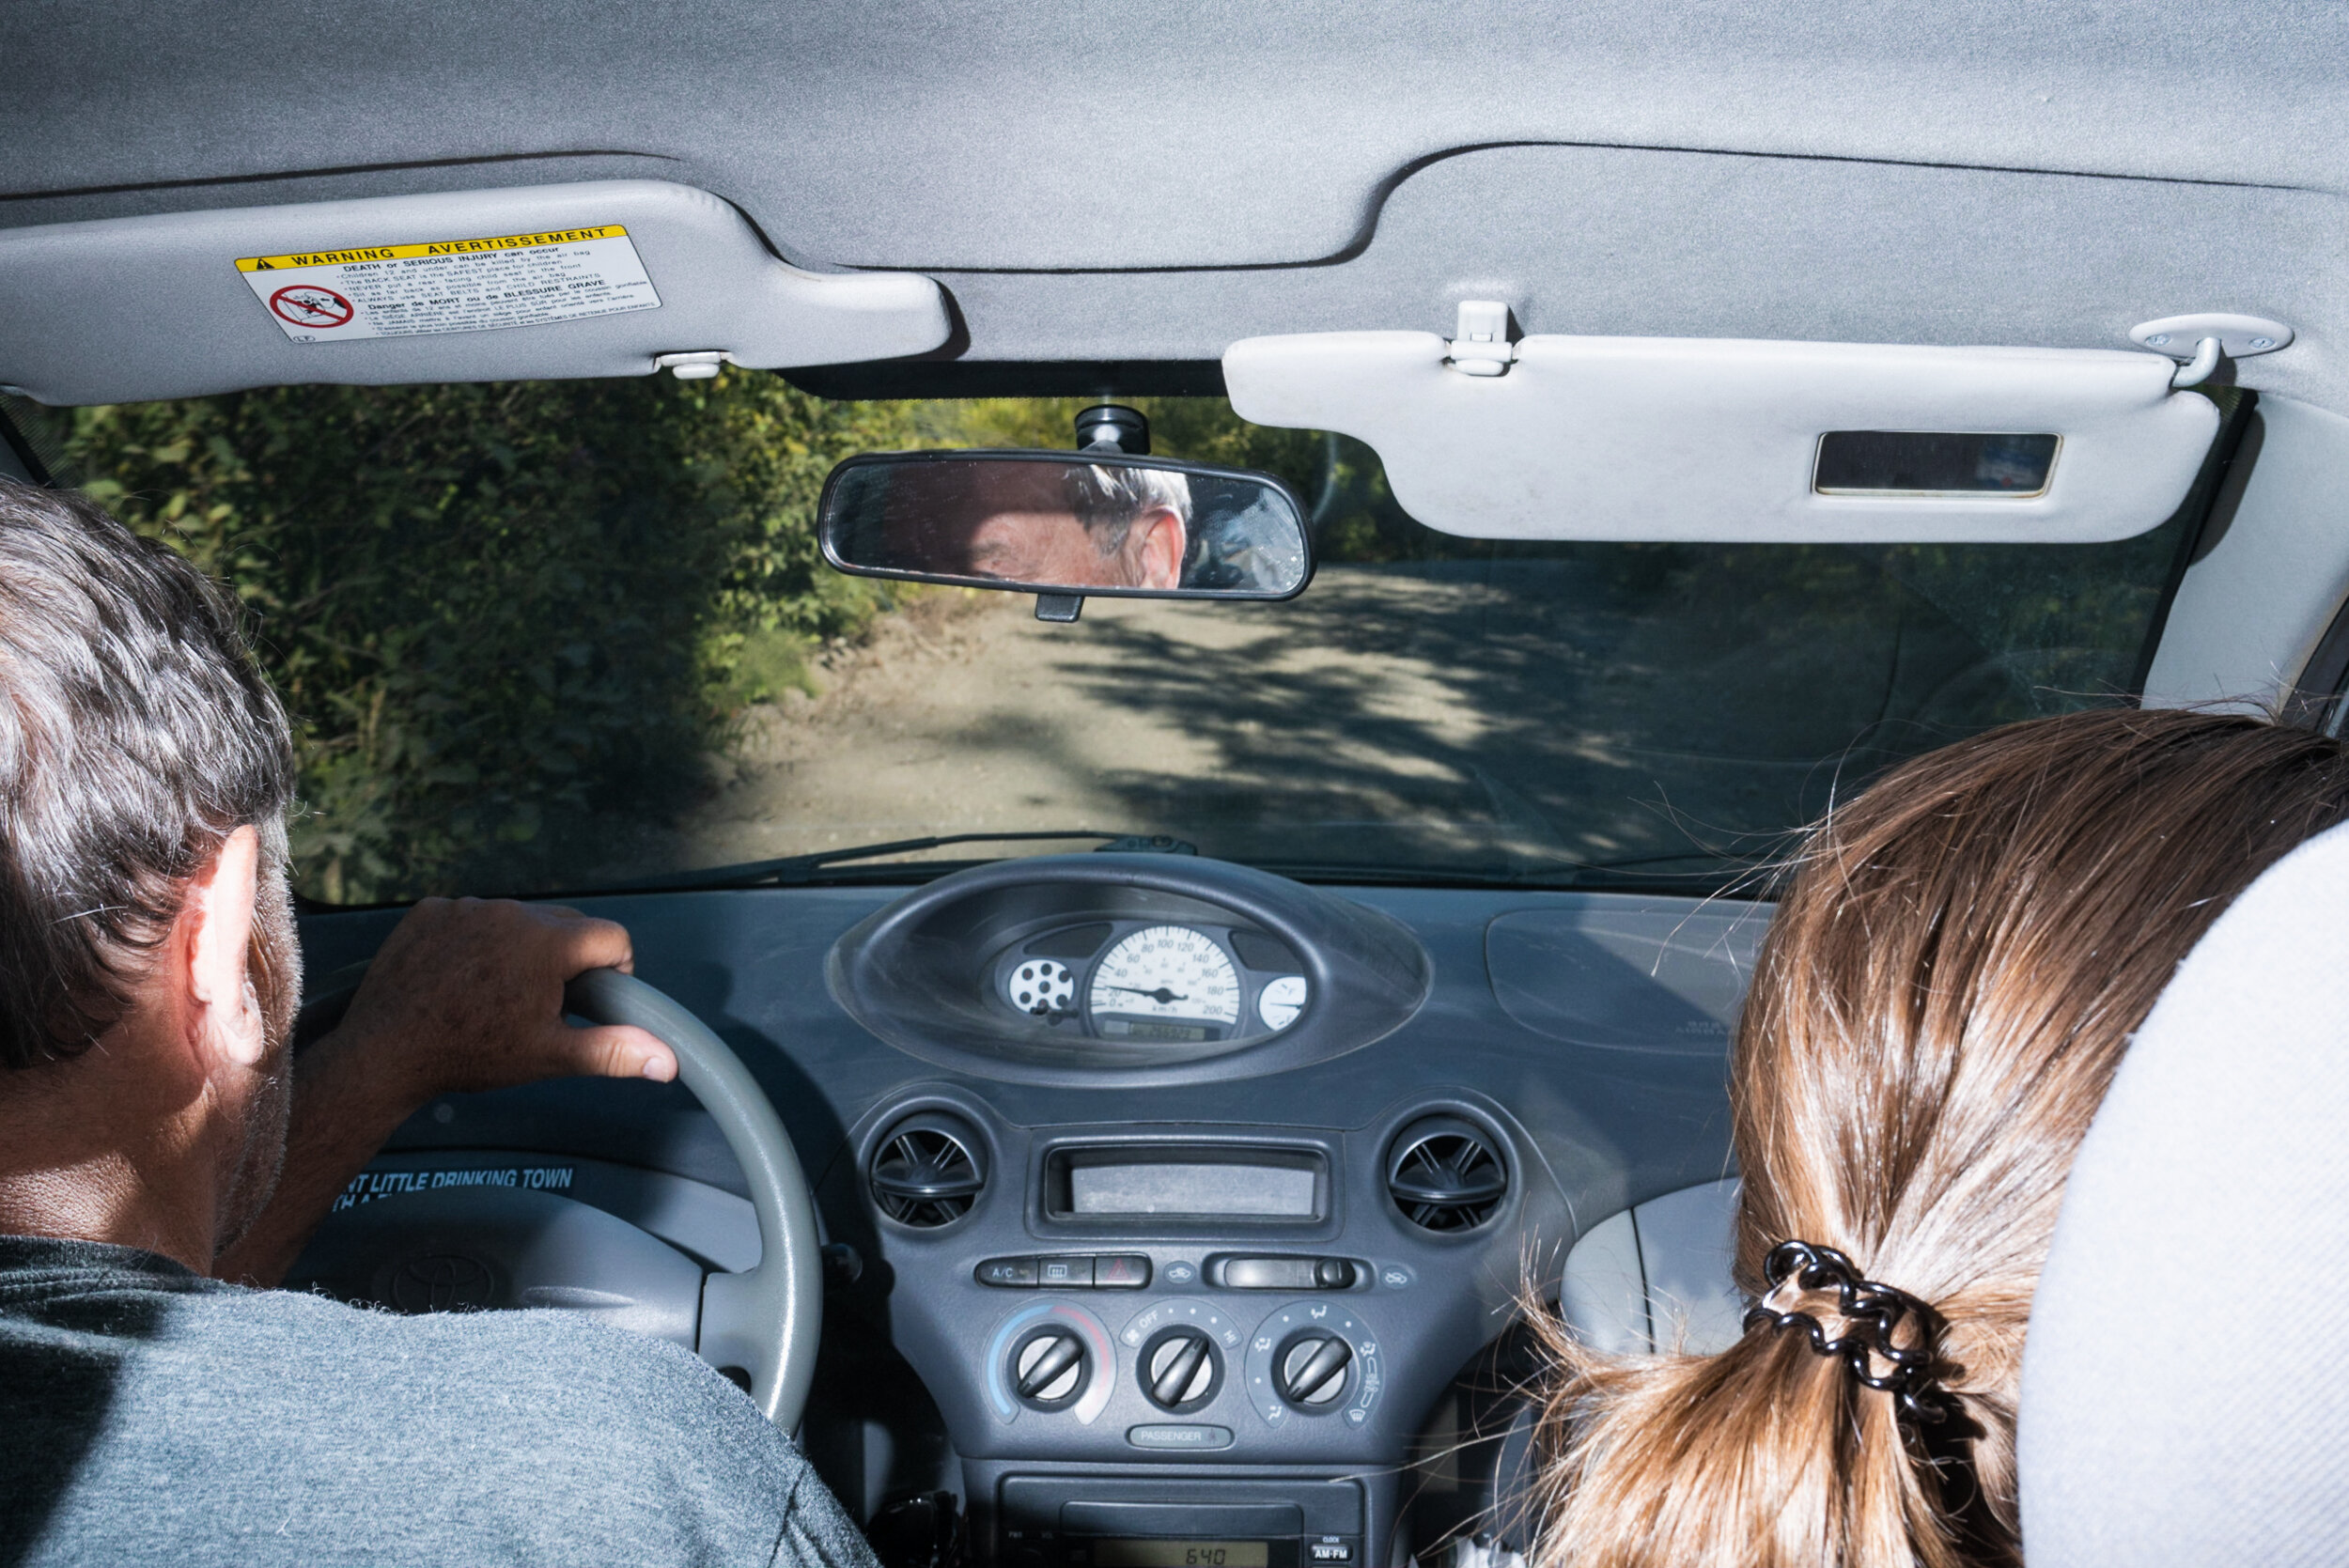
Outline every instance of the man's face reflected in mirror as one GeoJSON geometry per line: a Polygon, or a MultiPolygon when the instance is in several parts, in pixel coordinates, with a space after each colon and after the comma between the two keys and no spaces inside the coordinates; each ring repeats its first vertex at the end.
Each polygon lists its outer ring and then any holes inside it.
{"type": "Polygon", "coordinates": [[[1180,586],[1190,550],[1190,489],[1181,473],[1072,462],[1067,463],[991,461],[913,466],[891,476],[886,531],[890,557],[921,569],[1048,586],[1171,590],[1180,586]]]}

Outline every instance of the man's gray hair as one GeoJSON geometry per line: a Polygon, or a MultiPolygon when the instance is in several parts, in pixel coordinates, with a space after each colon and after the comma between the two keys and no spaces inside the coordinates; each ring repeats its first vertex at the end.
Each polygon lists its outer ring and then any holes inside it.
{"type": "Polygon", "coordinates": [[[260,829],[265,867],[282,858],[295,771],[286,714],[241,635],[236,600],[165,546],[143,539],[80,496],[0,479],[0,1066],[18,1068],[81,1051],[122,1016],[149,955],[169,933],[191,878],[237,828],[260,829]]]}
{"type": "Polygon", "coordinates": [[[1187,475],[1174,471],[1095,464],[1074,471],[1070,482],[1072,509],[1105,556],[1124,548],[1131,524],[1143,514],[1162,507],[1174,511],[1188,529],[1193,502],[1187,475]]]}

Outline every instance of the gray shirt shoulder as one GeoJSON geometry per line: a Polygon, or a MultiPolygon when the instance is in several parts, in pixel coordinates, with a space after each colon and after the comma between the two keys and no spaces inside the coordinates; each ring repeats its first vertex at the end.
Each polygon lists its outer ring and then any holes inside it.
{"type": "Polygon", "coordinates": [[[108,1560],[240,1563],[789,1564],[803,1568],[872,1568],[865,1545],[802,1458],[738,1389],[684,1350],[552,1311],[396,1317],[300,1294],[244,1290],[200,1279],[163,1258],[91,1244],[0,1237],[0,1560],[32,1563],[108,1560]]]}

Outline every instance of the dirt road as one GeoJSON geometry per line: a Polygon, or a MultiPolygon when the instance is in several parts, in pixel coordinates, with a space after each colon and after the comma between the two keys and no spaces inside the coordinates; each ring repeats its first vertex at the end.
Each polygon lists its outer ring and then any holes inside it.
{"type": "Polygon", "coordinates": [[[1571,563],[1446,564],[1404,568],[1329,567],[1301,599],[1280,605],[1090,599],[1076,627],[1037,623],[1024,595],[938,594],[882,619],[868,644],[834,656],[820,697],[752,710],[724,772],[731,781],[684,824],[688,864],[711,864],[933,832],[1059,829],[1171,833],[1216,855],[1288,863],[1444,862],[1514,867],[1667,855],[1797,821],[1832,772],[1820,765],[1881,712],[1885,638],[1797,636],[1716,615],[1695,620],[1632,601],[1571,563]]]}

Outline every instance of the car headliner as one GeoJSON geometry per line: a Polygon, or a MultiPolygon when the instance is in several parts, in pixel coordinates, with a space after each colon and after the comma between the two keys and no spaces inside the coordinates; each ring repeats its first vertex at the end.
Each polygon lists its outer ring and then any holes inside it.
{"type": "Polygon", "coordinates": [[[653,178],[712,191],[742,210],[787,261],[817,271],[892,267],[928,272],[950,291],[965,329],[941,354],[974,361],[1210,361],[1246,335],[1352,328],[1445,330],[1460,297],[1506,299],[1524,331],[2121,348],[2135,321],[2193,310],[2244,311],[2290,322],[2299,341],[2240,369],[2243,382],[2349,412],[2349,372],[2329,346],[2349,294],[2349,121],[2338,113],[2349,10],[2326,5],[2161,4],[2095,11],[1999,3],[1811,6],[1274,3],[1207,8],[859,5],[309,4],[272,0],[223,9],[85,0],[13,6],[0,19],[0,128],[13,152],[0,225],[614,178],[653,178]]]}

